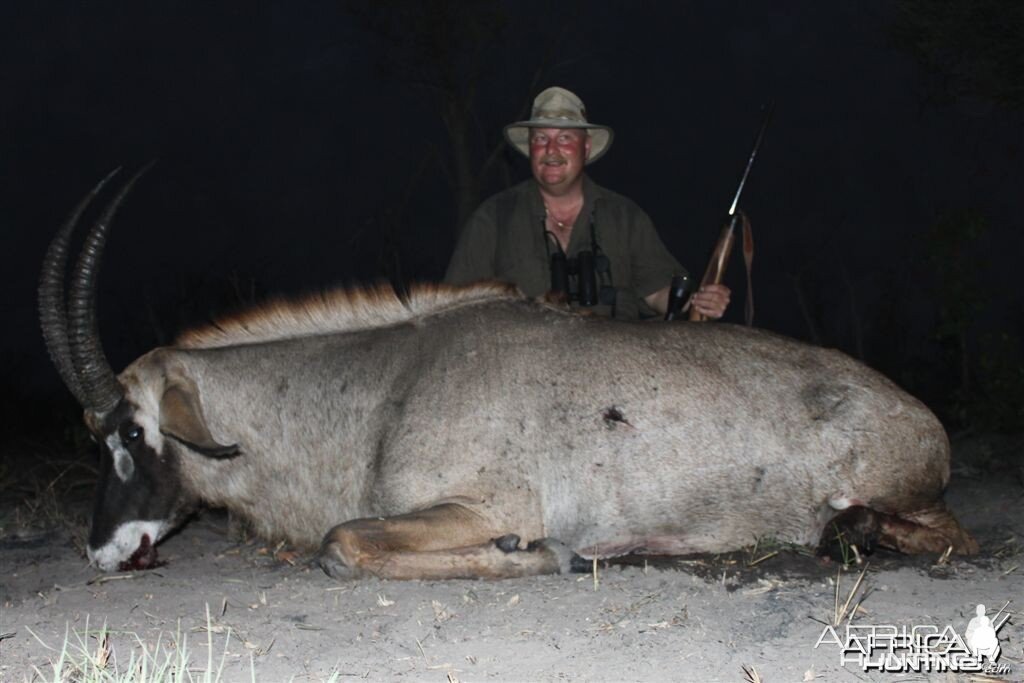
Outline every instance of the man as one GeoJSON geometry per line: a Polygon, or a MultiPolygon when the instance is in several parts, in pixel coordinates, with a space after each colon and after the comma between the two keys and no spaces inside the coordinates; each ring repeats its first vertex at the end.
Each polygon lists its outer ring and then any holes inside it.
{"type": "MultiPolygon", "coordinates": [[[[444,279],[450,285],[493,279],[514,283],[528,296],[540,296],[552,290],[566,292],[570,300],[604,314],[629,320],[667,311],[670,279],[686,271],[666,250],[646,213],[629,199],[598,186],[584,172],[584,167],[606,154],[614,136],[610,127],[588,123],[583,102],[570,91],[552,86],[535,97],[531,119],[508,125],[504,131],[507,142],[529,158],[533,178],[487,199],[474,213],[461,233],[444,279]]],[[[693,295],[690,305],[707,317],[720,319],[729,303],[730,290],[723,285],[709,285],[693,295]]]]}

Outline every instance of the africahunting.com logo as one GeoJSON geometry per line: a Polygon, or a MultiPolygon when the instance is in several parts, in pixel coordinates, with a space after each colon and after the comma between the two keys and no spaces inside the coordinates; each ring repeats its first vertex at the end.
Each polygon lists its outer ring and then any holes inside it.
{"type": "Polygon", "coordinates": [[[977,605],[974,616],[967,624],[962,634],[949,624],[943,627],[937,625],[847,624],[843,626],[826,626],[815,644],[815,648],[832,644],[839,648],[841,666],[856,665],[866,672],[875,671],[892,673],[931,672],[978,673],[1002,675],[1010,673],[1010,666],[998,662],[1001,652],[998,633],[1010,618],[1008,602],[990,619],[984,605],[977,605]]]}

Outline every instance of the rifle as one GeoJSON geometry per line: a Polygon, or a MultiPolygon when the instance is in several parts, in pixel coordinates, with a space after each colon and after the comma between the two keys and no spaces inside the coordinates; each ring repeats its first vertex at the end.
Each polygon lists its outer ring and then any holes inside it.
{"type": "MultiPolygon", "coordinates": [[[[739,200],[774,110],[774,101],[762,108],[765,112],[752,149],[727,215],[727,219],[721,230],[710,260],[700,284],[701,287],[708,284],[720,284],[732,250],[737,226],[742,225],[744,236],[744,256],[747,264],[748,282],[748,291],[746,303],[746,321],[748,325],[752,324],[753,312],[752,291],[750,281],[750,267],[753,255],[753,245],[749,222],[745,214],[738,208],[739,200]]],[[[666,321],[675,319],[681,309],[682,299],[685,295],[687,280],[685,276],[677,276],[672,279],[668,310],[665,316],[666,321]]],[[[691,307],[689,313],[689,321],[703,321],[707,318],[691,307]]]]}

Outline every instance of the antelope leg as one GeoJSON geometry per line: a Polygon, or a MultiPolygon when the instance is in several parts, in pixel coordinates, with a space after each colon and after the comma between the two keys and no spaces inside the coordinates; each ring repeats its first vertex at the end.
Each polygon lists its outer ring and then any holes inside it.
{"type": "Polygon", "coordinates": [[[381,578],[404,580],[424,579],[479,578],[496,579],[571,571],[574,552],[555,539],[543,539],[532,542],[524,549],[520,549],[519,537],[490,525],[485,518],[459,504],[446,503],[420,511],[391,517],[357,519],[336,526],[325,536],[317,561],[327,574],[337,579],[354,578],[368,574],[381,578]]]}

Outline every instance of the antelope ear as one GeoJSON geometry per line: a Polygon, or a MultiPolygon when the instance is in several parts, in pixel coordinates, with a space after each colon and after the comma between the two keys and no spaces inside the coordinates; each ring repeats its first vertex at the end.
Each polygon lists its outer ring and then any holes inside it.
{"type": "Polygon", "coordinates": [[[187,379],[176,379],[166,386],[160,405],[160,431],[202,454],[214,458],[231,458],[240,454],[238,444],[224,445],[215,441],[211,435],[205,421],[198,395],[198,390],[194,383],[187,379]]]}

